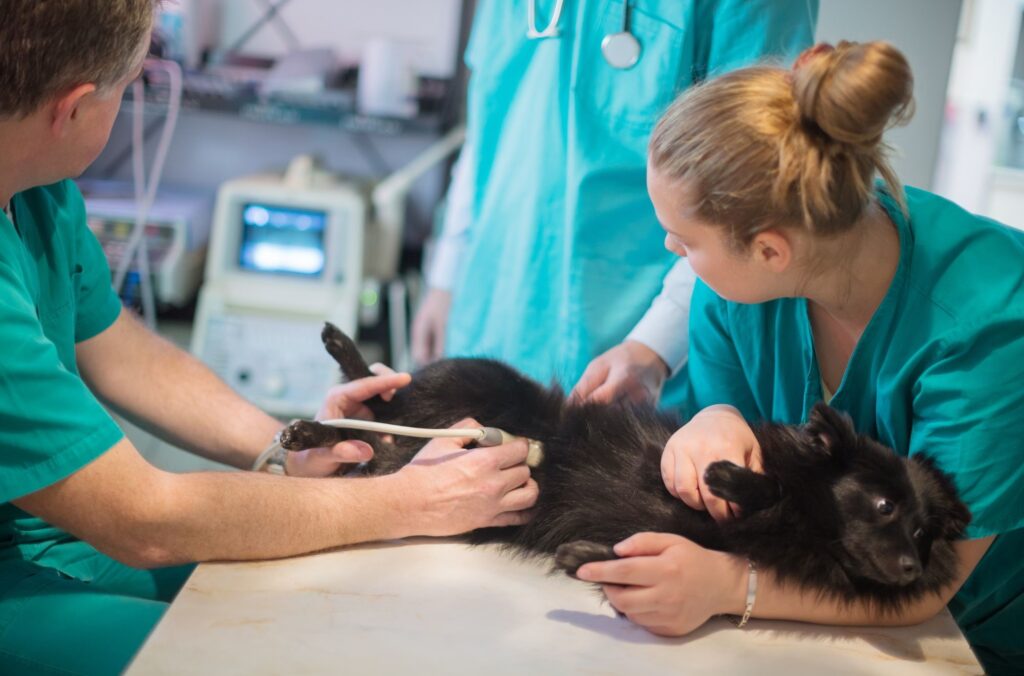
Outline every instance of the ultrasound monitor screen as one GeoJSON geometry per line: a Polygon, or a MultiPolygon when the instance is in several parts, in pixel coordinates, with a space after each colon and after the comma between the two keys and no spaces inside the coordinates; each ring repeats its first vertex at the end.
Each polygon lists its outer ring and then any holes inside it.
{"type": "Polygon", "coordinates": [[[261,203],[246,203],[242,209],[242,233],[239,257],[239,264],[242,269],[268,273],[280,273],[316,277],[322,274],[325,264],[324,234],[326,225],[326,212],[275,206],[261,203]]]}

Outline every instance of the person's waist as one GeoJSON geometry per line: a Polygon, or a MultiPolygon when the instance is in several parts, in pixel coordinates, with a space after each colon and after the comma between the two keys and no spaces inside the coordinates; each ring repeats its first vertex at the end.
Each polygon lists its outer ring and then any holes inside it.
{"type": "Polygon", "coordinates": [[[72,536],[65,531],[25,512],[11,503],[3,503],[0,507],[0,557],[6,557],[8,550],[24,545],[40,544],[64,540],[72,536]]]}

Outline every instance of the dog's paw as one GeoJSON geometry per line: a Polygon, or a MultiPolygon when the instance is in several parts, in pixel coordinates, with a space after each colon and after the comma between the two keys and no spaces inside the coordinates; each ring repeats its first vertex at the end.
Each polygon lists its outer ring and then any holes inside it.
{"type": "Polygon", "coordinates": [[[612,547],[588,541],[580,540],[560,545],[556,550],[554,564],[556,569],[562,570],[574,578],[579,567],[590,562],[611,560],[619,558],[614,552],[612,547]]]}
{"type": "Polygon", "coordinates": [[[732,502],[740,502],[743,498],[741,489],[747,470],[729,461],[716,461],[708,466],[704,475],[704,481],[714,496],[732,502]]]}
{"type": "Polygon", "coordinates": [[[299,451],[326,445],[325,431],[324,426],[316,422],[300,420],[292,423],[282,430],[279,437],[279,442],[284,449],[291,451],[299,451]]]}
{"type": "Polygon", "coordinates": [[[323,344],[333,343],[343,347],[345,335],[337,326],[329,322],[326,322],[321,332],[321,339],[323,344]]]}

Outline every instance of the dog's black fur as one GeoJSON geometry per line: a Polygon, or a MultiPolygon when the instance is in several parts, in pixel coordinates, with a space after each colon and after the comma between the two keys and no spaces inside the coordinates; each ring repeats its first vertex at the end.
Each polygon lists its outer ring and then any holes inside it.
{"type": "MultiPolygon", "coordinates": [[[[682,422],[649,406],[586,403],[570,405],[559,388],[546,389],[500,362],[480,359],[446,359],[422,369],[389,403],[377,397],[366,403],[378,421],[433,428],[449,426],[466,417],[544,443],[544,459],[531,473],[541,489],[533,519],[525,526],[475,531],[474,542],[502,542],[520,553],[556,555],[556,564],[571,574],[584,562],[616,558],[610,546],[640,531],[676,532],[707,548],[743,555],[781,580],[841,601],[868,601],[885,610],[895,610],[952,582],[956,571],[955,542],[971,520],[950,479],[927,457],[901,458],[883,445],[856,433],[849,418],[820,403],[804,426],[762,425],[754,430],[762,450],[763,475],[725,461],[710,464],[705,479],[714,494],[738,505],[743,516],[720,524],[668,494],[661,480],[660,461],[665,444],[682,422]]],[[[281,444],[292,450],[328,445],[347,439],[361,439],[373,445],[375,456],[364,468],[367,475],[387,474],[402,468],[426,442],[421,439],[398,437],[386,443],[377,435],[329,427],[302,420],[285,429],[281,444]]],[[[372,375],[352,341],[329,323],[322,333],[323,342],[350,381],[372,375]]]]}

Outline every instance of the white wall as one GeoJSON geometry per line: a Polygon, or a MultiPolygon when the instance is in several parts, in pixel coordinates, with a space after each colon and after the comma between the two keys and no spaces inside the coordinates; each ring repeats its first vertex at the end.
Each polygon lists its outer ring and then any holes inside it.
{"type": "Polygon", "coordinates": [[[819,41],[836,42],[843,39],[861,41],[881,39],[891,42],[904,52],[910,62],[915,78],[916,113],[909,126],[891,131],[887,139],[898,151],[893,163],[901,179],[907,184],[925,188],[932,187],[938,153],[951,61],[962,0],[821,0],[817,37],[819,41]]]}
{"type": "MultiPolygon", "coordinates": [[[[280,15],[300,41],[302,48],[332,47],[344,61],[354,62],[358,60],[367,41],[373,38],[386,38],[407,45],[420,74],[441,77],[451,77],[454,73],[459,33],[460,0],[291,0],[282,10],[280,15]]],[[[229,45],[259,17],[265,8],[265,3],[254,0],[223,0],[222,5],[220,46],[229,45]]],[[[277,57],[289,51],[287,36],[279,26],[269,23],[250,38],[248,52],[277,57]]]]}
{"type": "Polygon", "coordinates": [[[948,99],[948,114],[935,190],[968,209],[1020,227],[1024,227],[1021,205],[1024,200],[1021,177],[1015,171],[1005,171],[993,178],[992,167],[1000,161],[1013,159],[1019,165],[1019,134],[1010,134],[1019,112],[1020,100],[1011,107],[1009,97],[1014,60],[1017,54],[1024,0],[967,0],[953,62],[948,99]]]}

